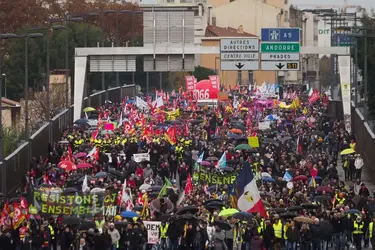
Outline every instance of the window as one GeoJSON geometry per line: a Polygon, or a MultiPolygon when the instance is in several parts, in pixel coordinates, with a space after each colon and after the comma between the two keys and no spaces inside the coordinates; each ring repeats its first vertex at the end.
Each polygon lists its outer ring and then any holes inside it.
{"type": "Polygon", "coordinates": [[[288,11],[284,11],[284,22],[289,22],[289,12],[288,11]]]}

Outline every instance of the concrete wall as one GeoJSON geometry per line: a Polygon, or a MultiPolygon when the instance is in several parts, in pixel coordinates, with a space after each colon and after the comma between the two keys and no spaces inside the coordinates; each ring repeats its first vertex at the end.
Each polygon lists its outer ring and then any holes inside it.
{"type": "Polygon", "coordinates": [[[282,27],[283,23],[283,18],[278,15],[281,11],[281,9],[270,5],[265,4],[260,1],[256,0],[238,0],[222,5],[212,9],[212,17],[216,19],[216,26],[223,27],[232,27],[236,28],[242,25],[245,32],[246,32],[260,36],[261,28],[268,28],[277,27],[281,24],[282,27]],[[281,22],[280,24],[279,19],[281,22]]]}

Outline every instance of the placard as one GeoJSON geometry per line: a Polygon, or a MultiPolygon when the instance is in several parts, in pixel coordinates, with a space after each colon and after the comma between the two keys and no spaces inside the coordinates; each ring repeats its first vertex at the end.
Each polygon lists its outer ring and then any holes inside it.
{"type": "Polygon", "coordinates": [[[259,125],[259,130],[265,130],[270,129],[270,122],[268,121],[262,121],[264,122],[259,122],[258,127],[259,125]]]}
{"type": "Polygon", "coordinates": [[[185,76],[186,90],[189,91],[193,91],[195,89],[195,85],[196,81],[194,76],[185,76]]]}
{"type": "Polygon", "coordinates": [[[161,222],[162,221],[143,221],[143,223],[145,226],[147,230],[147,234],[148,244],[158,244],[159,242],[159,230],[161,222]]]}
{"type": "Polygon", "coordinates": [[[133,154],[134,160],[135,162],[139,163],[145,161],[150,161],[150,157],[149,153],[140,153],[138,154],[133,154]]]}
{"type": "Polygon", "coordinates": [[[258,148],[259,146],[259,140],[257,136],[250,136],[252,137],[248,137],[248,144],[253,148],[258,148]]]}

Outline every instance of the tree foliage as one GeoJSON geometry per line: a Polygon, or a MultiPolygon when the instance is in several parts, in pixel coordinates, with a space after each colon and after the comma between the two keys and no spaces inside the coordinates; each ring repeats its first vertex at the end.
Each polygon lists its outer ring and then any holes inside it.
{"type": "MultiPolygon", "coordinates": [[[[73,76],[74,72],[74,51],[75,47],[83,47],[84,39],[86,35],[89,46],[95,46],[98,41],[104,36],[100,29],[90,25],[88,26],[81,23],[72,23],[68,25],[68,29],[62,30],[55,30],[49,33],[50,47],[49,51],[50,55],[50,69],[65,69],[65,37],[67,32],[68,37],[69,63],[69,68],[73,76]]],[[[13,39],[9,40],[7,57],[5,59],[4,71],[7,75],[9,98],[18,100],[23,96],[24,86],[24,80],[25,44],[25,39],[13,39]]],[[[46,32],[44,32],[45,37],[40,38],[28,39],[28,64],[29,86],[30,89],[43,89],[46,83],[45,75],[46,69],[46,32]]]]}
{"type": "MultiPolygon", "coordinates": [[[[362,17],[362,22],[364,29],[367,29],[368,58],[367,62],[368,66],[368,105],[372,114],[375,112],[375,54],[375,17],[373,13],[371,14],[367,14],[362,17]]],[[[363,77],[364,71],[364,54],[365,56],[364,49],[364,38],[357,38],[358,46],[358,66],[361,71],[363,77]]],[[[363,33],[364,31],[360,32],[363,33]]]]}
{"type": "Polygon", "coordinates": [[[198,81],[204,80],[209,78],[210,75],[216,75],[216,72],[214,70],[200,66],[196,66],[193,72],[193,74],[197,80],[198,81]]]}
{"type": "Polygon", "coordinates": [[[19,135],[16,130],[11,128],[5,127],[3,127],[3,146],[4,158],[14,151],[17,147],[17,142],[19,138],[19,135]]]}
{"type": "Polygon", "coordinates": [[[320,83],[321,82],[322,87],[326,87],[331,85],[331,84],[335,79],[335,77],[333,73],[332,68],[331,58],[327,57],[328,56],[323,56],[319,61],[320,83]]]}

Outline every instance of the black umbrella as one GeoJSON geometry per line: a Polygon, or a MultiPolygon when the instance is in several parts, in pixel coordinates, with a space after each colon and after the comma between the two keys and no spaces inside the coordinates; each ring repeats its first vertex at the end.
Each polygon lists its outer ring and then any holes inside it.
{"type": "Polygon", "coordinates": [[[212,202],[219,202],[224,204],[222,200],[218,199],[210,199],[208,200],[202,203],[204,204],[202,205],[206,205],[212,202]]]}
{"type": "Polygon", "coordinates": [[[121,222],[116,222],[114,223],[116,228],[119,229],[121,229],[121,227],[125,227],[129,224],[128,223],[120,221],[121,222]]]}
{"type": "Polygon", "coordinates": [[[86,221],[82,223],[79,227],[80,230],[88,230],[92,228],[92,229],[96,228],[96,226],[94,222],[92,222],[86,221]]]}
{"type": "Polygon", "coordinates": [[[213,222],[213,226],[214,225],[218,227],[222,230],[228,231],[232,229],[231,225],[228,222],[220,220],[217,220],[213,222]]]}
{"type": "Polygon", "coordinates": [[[123,175],[123,173],[113,168],[111,168],[108,170],[108,174],[109,173],[116,176],[122,177],[123,175]]]}
{"type": "Polygon", "coordinates": [[[301,206],[291,206],[293,207],[289,207],[288,206],[287,211],[299,211],[303,209],[303,207],[301,206]]]}
{"type": "Polygon", "coordinates": [[[63,224],[70,225],[77,225],[81,223],[81,219],[77,217],[71,216],[63,216],[62,219],[61,223],[63,224]]]}
{"type": "Polygon", "coordinates": [[[267,210],[270,211],[278,213],[286,212],[287,211],[286,208],[271,208],[267,210]]]}
{"type": "Polygon", "coordinates": [[[229,173],[234,171],[235,170],[231,167],[225,167],[227,168],[223,168],[224,173],[225,172],[229,172],[229,173]]]}
{"type": "Polygon", "coordinates": [[[62,194],[70,194],[78,192],[79,191],[75,188],[72,187],[68,188],[63,189],[62,194]]]}
{"type": "Polygon", "coordinates": [[[301,204],[302,207],[308,209],[315,209],[319,208],[319,205],[315,203],[305,203],[301,204]]]}
{"type": "Polygon", "coordinates": [[[251,213],[243,212],[238,212],[234,214],[233,215],[232,217],[239,220],[244,221],[251,221],[251,220],[253,216],[251,213]]]}
{"type": "Polygon", "coordinates": [[[242,130],[246,130],[246,128],[243,124],[237,123],[236,123],[232,125],[232,128],[236,128],[242,130]]]}
{"type": "Polygon", "coordinates": [[[75,124],[80,125],[88,125],[89,121],[89,120],[82,118],[77,120],[73,123],[75,124]]]}
{"type": "Polygon", "coordinates": [[[176,214],[177,215],[190,214],[194,214],[198,213],[199,209],[195,207],[191,206],[187,206],[185,207],[184,207],[177,209],[176,214]]]}
{"type": "Polygon", "coordinates": [[[203,120],[194,119],[189,121],[191,122],[189,123],[196,125],[194,124],[199,124],[203,122],[203,120]]]}
{"type": "Polygon", "coordinates": [[[239,161],[234,160],[227,160],[227,164],[235,164],[239,161]]]}
{"type": "Polygon", "coordinates": [[[317,201],[330,201],[333,199],[329,196],[325,195],[326,196],[316,196],[315,199],[317,201]]]}

